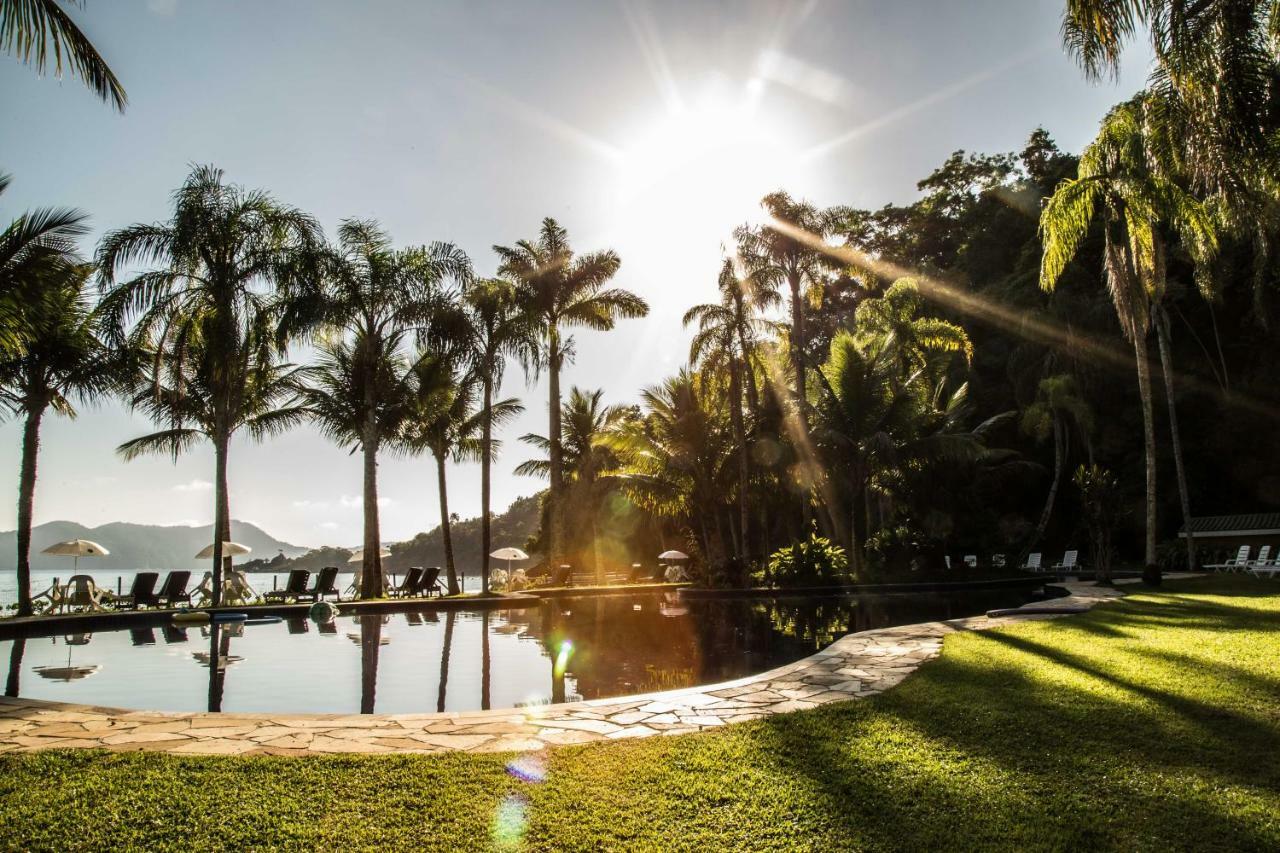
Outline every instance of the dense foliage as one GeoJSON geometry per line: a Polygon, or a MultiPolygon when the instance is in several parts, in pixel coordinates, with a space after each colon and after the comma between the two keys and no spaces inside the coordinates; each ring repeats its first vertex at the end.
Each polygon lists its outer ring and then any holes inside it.
{"type": "Polygon", "coordinates": [[[757,577],[765,585],[784,587],[827,586],[839,584],[848,581],[848,559],[843,548],[832,543],[828,538],[812,535],[806,540],[797,542],[779,549],[770,556],[766,570],[757,577]]]}

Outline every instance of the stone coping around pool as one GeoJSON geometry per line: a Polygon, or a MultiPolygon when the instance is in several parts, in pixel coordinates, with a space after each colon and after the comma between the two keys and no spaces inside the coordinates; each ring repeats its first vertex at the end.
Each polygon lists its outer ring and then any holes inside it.
{"type": "Polygon", "coordinates": [[[754,587],[739,589],[716,589],[691,587],[681,590],[680,597],[692,599],[831,597],[909,593],[952,592],[975,590],[1033,588],[1055,583],[1052,577],[1027,573],[1017,576],[967,579],[963,580],[941,580],[906,582],[849,584],[805,587],[754,587]]]}
{"type": "Polygon", "coordinates": [[[137,711],[18,698],[0,698],[0,752],[24,752],[55,748],[103,748],[116,751],[147,750],[174,754],[267,755],[300,756],[331,753],[408,753],[533,751],[564,744],[687,733],[873,695],[893,687],[941,651],[943,637],[956,631],[985,629],[1030,620],[1050,619],[1124,595],[1117,589],[1069,581],[1066,596],[1030,605],[1039,612],[992,618],[983,616],[878,629],[846,635],[812,656],[769,671],[728,682],[649,694],[536,707],[467,712],[375,715],[347,714],[229,713],[137,711]]]}

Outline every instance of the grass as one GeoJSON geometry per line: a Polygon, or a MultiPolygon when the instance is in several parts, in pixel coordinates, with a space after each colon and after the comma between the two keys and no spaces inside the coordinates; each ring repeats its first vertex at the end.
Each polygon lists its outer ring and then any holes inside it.
{"type": "Polygon", "coordinates": [[[38,849],[171,848],[660,849],[1280,849],[1280,584],[1213,577],[1176,582],[1077,617],[947,638],[944,655],[881,697],[731,727],[720,732],[568,748],[520,758],[520,774],[507,769],[514,756],[346,757],[306,759],[175,758],[161,755],[70,752],[0,757],[0,847],[38,849]]]}

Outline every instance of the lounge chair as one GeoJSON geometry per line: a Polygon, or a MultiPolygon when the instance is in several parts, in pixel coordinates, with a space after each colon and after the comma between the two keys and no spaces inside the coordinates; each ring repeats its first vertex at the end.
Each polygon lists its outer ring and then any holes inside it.
{"type": "Polygon", "coordinates": [[[965,555],[963,559],[964,565],[968,568],[976,568],[978,564],[978,559],[976,555],[965,555]]]}
{"type": "Polygon", "coordinates": [[[305,598],[315,601],[323,600],[332,594],[336,599],[341,600],[341,595],[336,585],[339,567],[323,567],[316,577],[315,585],[305,590],[296,597],[300,600],[305,598]]]}
{"type": "Polygon", "coordinates": [[[1240,545],[1237,554],[1234,558],[1229,558],[1222,563],[1210,564],[1204,566],[1204,568],[1216,571],[1223,571],[1230,572],[1239,571],[1241,567],[1249,562],[1249,557],[1251,550],[1251,546],[1247,545],[1240,545]]]}
{"type": "Polygon", "coordinates": [[[552,587],[563,587],[572,586],[572,568],[568,565],[561,565],[549,574],[547,581],[543,586],[552,587]]]}
{"type": "Polygon", "coordinates": [[[1275,578],[1280,572],[1280,558],[1276,558],[1265,562],[1260,562],[1248,570],[1257,577],[1261,578],[1265,575],[1271,578],[1275,578]]]}
{"type": "Polygon", "coordinates": [[[264,594],[263,598],[267,601],[286,601],[291,598],[295,600],[308,594],[308,584],[310,577],[310,571],[305,569],[292,569],[289,573],[286,585],[283,589],[273,590],[264,594]]]}
{"type": "Polygon", "coordinates": [[[163,604],[168,607],[176,607],[179,602],[191,603],[191,594],[187,589],[191,575],[191,571],[181,570],[169,572],[160,590],[156,595],[157,604],[163,604]]]}
{"type": "Polygon", "coordinates": [[[420,585],[424,571],[422,567],[410,567],[401,580],[400,584],[387,590],[390,597],[409,597],[421,595],[420,585]]]}
{"type": "Polygon", "coordinates": [[[1053,570],[1061,572],[1070,572],[1078,569],[1078,550],[1066,550],[1061,561],[1052,567],[1053,570]]]}
{"type": "Polygon", "coordinates": [[[1237,570],[1247,573],[1253,572],[1256,568],[1261,567],[1265,568],[1274,562],[1270,555],[1272,550],[1270,545],[1265,545],[1260,548],[1256,559],[1246,561],[1237,570]]]}
{"type": "Polygon", "coordinates": [[[419,582],[417,594],[421,596],[429,596],[433,593],[443,597],[447,591],[439,579],[441,568],[437,566],[424,569],[419,582]]]}
{"type": "Polygon", "coordinates": [[[993,554],[991,560],[991,564],[993,568],[1002,569],[1006,566],[1006,554],[993,554]]]}
{"type": "Polygon", "coordinates": [[[632,564],[631,571],[626,580],[627,583],[638,583],[642,581],[643,569],[642,564],[638,563],[632,564]]]}
{"type": "Polygon", "coordinates": [[[109,603],[117,609],[136,609],[147,606],[156,606],[158,602],[158,596],[154,590],[160,576],[155,572],[140,572],[135,575],[129,594],[118,596],[112,596],[109,603]]]}
{"type": "Polygon", "coordinates": [[[1042,571],[1042,554],[1038,552],[1029,554],[1022,568],[1031,571],[1037,572],[1042,571]]]}

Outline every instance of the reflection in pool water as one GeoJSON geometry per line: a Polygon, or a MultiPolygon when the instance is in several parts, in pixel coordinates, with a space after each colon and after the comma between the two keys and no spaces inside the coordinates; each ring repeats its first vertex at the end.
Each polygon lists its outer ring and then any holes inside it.
{"type": "Polygon", "coordinates": [[[1027,600],[1020,592],[985,591],[948,594],[861,596],[856,598],[684,601],[672,593],[544,601],[518,610],[443,611],[421,606],[395,612],[340,616],[327,624],[294,617],[277,624],[177,627],[163,620],[131,629],[0,642],[0,661],[9,660],[6,695],[140,709],[257,712],[413,713],[517,707],[672,689],[736,678],[802,658],[851,631],[967,615],[1027,600]]]}

